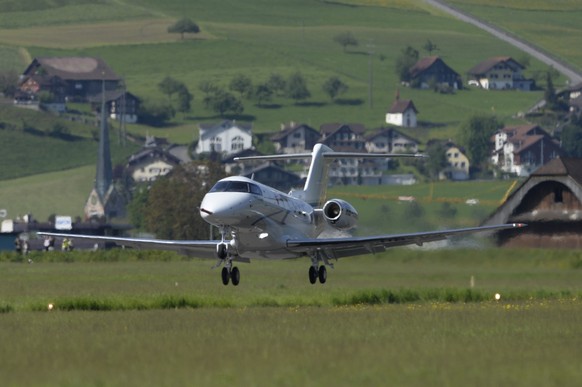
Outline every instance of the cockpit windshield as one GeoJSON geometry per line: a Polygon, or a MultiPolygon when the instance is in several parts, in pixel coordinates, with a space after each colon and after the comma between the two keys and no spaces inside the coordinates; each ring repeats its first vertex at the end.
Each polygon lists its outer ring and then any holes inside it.
{"type": "Polygon", "coordinates": [[[261,189],[256,185],[251,183],[240,181],[221,181],[217,183],[213,187],[208,193],[221,192],[235,192],[250,193],[258,195],[262,195],[261,189]]]}

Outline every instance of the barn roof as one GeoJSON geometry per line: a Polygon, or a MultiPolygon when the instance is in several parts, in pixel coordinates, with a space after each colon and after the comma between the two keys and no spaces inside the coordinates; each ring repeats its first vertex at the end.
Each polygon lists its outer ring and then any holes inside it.
{"type": "Polygon", "coordinates": [[[496,65],[504,63],[514,68],[520,67],[518,68],[524,69],[524,67],[519,63],[512,58],[508,56],[500,56],[496,57],[489,58],[481,62],[469,70],[468,74],[480,75],[485,73],[492,69],[496,65]]]}
{"type": "Polygon", "coordinates": [[[582,158],[569,158],[556,158],[552,160],[532,173],[533,176],[569,176],[573,178],[578,184],[582,186],[582,158]]]}
{"type": "Polygon", "coordinates": [[[67,80],[92,80],[119,81],[120,77],[101,59],[96,57],[39,57],[34,59],[23,74],[32,75],[28,73],[38,66],[42,68],[45,76],[51,77],[55,76],[67,80]]]}

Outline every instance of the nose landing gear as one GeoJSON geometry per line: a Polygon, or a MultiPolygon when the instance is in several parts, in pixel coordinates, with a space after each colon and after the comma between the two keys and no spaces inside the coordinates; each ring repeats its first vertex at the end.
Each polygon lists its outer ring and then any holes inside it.
{"type": "Polygon", "coordinates": [[[221,277],[223,285],[228,285],[230,281],[236,287],[240,282],[240,272],[238,268],[232,266],[233,256],[230,250],[232,249],[236,250],[237,243],[236,242],[236,236],[233,232],[233,239],[228,245],[224,238],[228,230],[222,227],[220,231],[221,232],[222,238],[221,242],[216,245],[216,255],[219,261],[215,267],[219,267],[224,262],[224,266],[221,272],[221,277]]]}

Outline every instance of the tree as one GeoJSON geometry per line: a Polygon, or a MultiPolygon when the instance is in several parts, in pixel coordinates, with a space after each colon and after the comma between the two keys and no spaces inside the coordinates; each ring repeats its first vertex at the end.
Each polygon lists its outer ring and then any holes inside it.
{"type": "Polygon", "coordinates": [[[459,138],[460,142],[465,148],[467,155],[473,166],[483,166],[486,162],[490,153],[490,138],[498,130],[504,126],[495,116],[474,115],[461,124],[459,131],[459,138]]]}
{"type": "Polygon", "coordinates": [[[254,97],[257,101],[258,106],[261,106],[263,102],[267,102],[271,100],[273,95],[273,91],[271,90],[267,84],[261,84],[256,87],[254,93],[254,97]]]}
{"type": "Polygon", "coordinates": [[[209,94],[204,98],[204,102],[205,106],[210,109],[217,113],[222,117],[225,113],[230,112],[234,114],[240,114],[244,111],[244,107],[240,101],[232,94],[221,89],[219,89],[214,92],[209,94]]]}
{"type": "Polygon", "coordinates": [[[181,18],[174,24],[167,28],[168,33],[181,33],[181,39],[184,39],[184,33],[196,33],[200,32],[199,26],[189,18],[181,18]]]}
{"type": "Polygon", "coordinates": [[[438,50],[438,48],[436,44],[434,43],[429,39],[428,38],[426,42],[423,46],[423,49],[428,52],[429,55],[432,55],[433,52],[438,50]]]}
{"type": "Polygon", "coordinates": [[[243,74],[236,74],[229,84],[229,89],[237,92],[240,94],[240,98],[247,97],[251,96],[253,91],[252,80],[247,76],[243,74]]]}
{"type": "Polygon", "coordinates": [[[183,83],[167,75],[158,85],[158,89],[164,94],[168,96],[168,101],[171,103],[172,95],[180,91],[180,89],[185,86],[183,83]]]}
{"type": "Polygon", "coordinates": [[[191,111],[191,103],[194,98],[194,97],[189,91],[187,87],[183,84],[182,84],[177,93],[178,97],[178,105],[177,110],[180,112],[185,113],[191,111]]]}
{"type": "Polygon", "coordinates": [[[213,82],[211,81],[203,80],[205,81],[201,81],[198,85],[199,90],[203,92],[206,96],[207,95],[214,92],[220,88],[213,82]]]}
{"type": "Polygon", "coordinates": [[[568,156],[582,158],[582,119],[579,118],[574,120],[563,128],[561,134],[561,141],[563,150],[567,153],[568,156]]]}
{"type": "Polygon", "coordinates": [[[342,46],[342,47],[345,53],[346,51],[348,46],[352,46],[357,47],[359,44],[357,40],[353,35],[351,32],[344,32],[334,36],[333,41],[337,43],[342,46]]]}
{"type": "Polygon", "coordinates": [[[195,209],[200,205],[203,197],[214,183],[225,176],[223,169],[219,163],[209,162],[191,163],[175,167],[170,174],[157,180],[152,186],[147,197],[147,205],[145,206],[144,221],[147,231],[154,233],[158,238],[167,239],[186,239],[193,240],[207,239],[209,235],[209,226],[202,219],[195,209]]]}
{"type": "Polygon", "coordinates": [[[162,126],[170,119],[175,116],[175,111],[171,105],[148,101],[144,101],[140,106],[140,114],[139,112],[140,122],[145,124],[158,127],[162,126]]]}
{"type": "Polygon", "coordinates": [[[0,91],[7,97],[14,97],[17,90],[18,78],[19,77],[16,71],[10,70],[0,72],[0,91]]]}
{"type": "Polygon", "coordinates": [[[281,95],[285,92],[286,88],[286,82],[284,78],[279,74],[273,73],[270,77],[266,84],[276,95],[281,95]]]}
{"type": "Polygon", "coordinates": [[[326,80],[322,86],[323,91],[329,96],[332,101],[339,95],[344,93],[348,90],[348,86],[339,79],[339,77],[333,76],[326,80]]]}
{"type": "Polygon", "coordinates": [[[397,75],[401,81],[406,82],[410,82],[410,69],[415,65],[419,58],[419,52],[411,46],[408,46],[402,50],[400,56],[396,59],[395,70],[397,75]]]}
{"type": "Polygon", "coordinates": [[[149,191],[148,187],[144,186],[138,186],[135,190],[132,198],[127,207],[129,218],[133,227],[139,230],[144,230],[146,226],[145,221],[145,214],[147,210],[147,206],[149,191]]]}
{"type": "Polygon", "coordinates": [[[287,83],[287,93],[288,97],[293,99],[297,101],[303,100],[309,98],[311,95],[307,87],[306,81],[300,72],[295,72],[297,73],[292,74],[289,79],[287,83]]]}
{"type": "Polygon", "coordinates": [[[546,88],[544,93],[544,97],[546,104],[547,107],[551,110],[555,110],[557,106],[557,98],[556,91],[554,87],[551,73],[549,70],[546,74],[546,88]]]}
{"type": "Polygon", "coordinates": [[[441,141],[433,141],[427,146],[426,151],[428,157],[422,161],[425,163],[426,173],[432,180],[438,180],[439,176],[439,173],[449,165],[446,155],[446,148],[441,141]]]}

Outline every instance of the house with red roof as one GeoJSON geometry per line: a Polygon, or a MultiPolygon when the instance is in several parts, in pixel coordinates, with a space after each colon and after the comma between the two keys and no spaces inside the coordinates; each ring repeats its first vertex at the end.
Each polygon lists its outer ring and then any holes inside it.
{"type": "Polygon", "coordinates": [[[537,125],[523,125],[519,126],[504,127],[493,136],[494,148],[491,159],[493,164],[499,167],[502,171],[520,176],[527,176],[541,166],[553,159],[562,155],[563,153],[559,145],[544,129],[537,125]]]}
{"type": "Polygon", "coordinates": [[[386,123],[389,124],[402,127],[408,127],[413,128],[417,126],[417,117],[418,111],[414,104],[412,100],[400,99],[398,95],[396,99],[386,114],[386,123]]]}
{"type": "Polygon", "coordinates": [[[476,85],[484,89],[494,89],[498,90],[513,89],[528,91],[532,89],[535,85],[533,79],[526,79],[523,74],[525,67],[511,57],[505,56],[499,56],[486,59],[472,68],[468,71],[469,85],[476,85]]]}
{"type": "Polygon", "coordinates": [[[34,95],[44,91],[50,93],[56,100],[74,100],[84,102],[90,97],[102,93],[103,87],[107,91],[117,90],[121,85],[122,80],[101,58],[91,57],[36,57],[29,65],[20,77],[19,90],[22,94],[34,95]]]}

